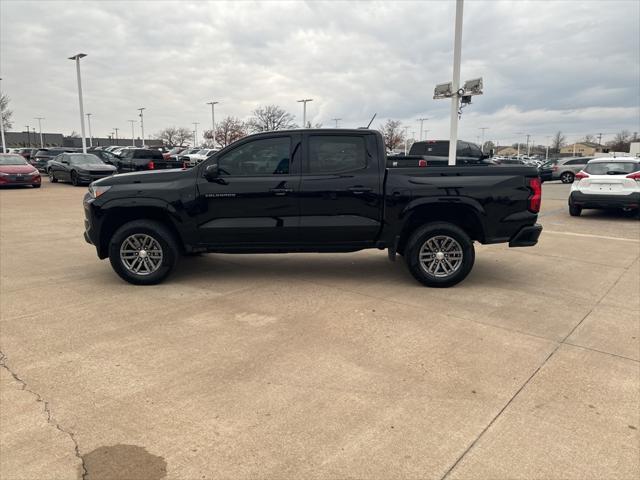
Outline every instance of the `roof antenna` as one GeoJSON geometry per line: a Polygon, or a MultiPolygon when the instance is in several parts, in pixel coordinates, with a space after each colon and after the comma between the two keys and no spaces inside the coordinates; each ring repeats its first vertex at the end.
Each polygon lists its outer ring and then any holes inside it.
{"type": "Polygon", "coordinates": [[[377,112],[375,113],[374,114],[366,128],[367,129],[369,129],[370,126],[374,120],[377,114],[377,112]]]}

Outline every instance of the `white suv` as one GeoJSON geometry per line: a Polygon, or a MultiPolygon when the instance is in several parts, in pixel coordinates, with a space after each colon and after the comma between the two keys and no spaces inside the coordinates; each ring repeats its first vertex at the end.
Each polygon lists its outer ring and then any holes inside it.
{"type": "Polygon", "coordinates": [[[218,151],[218,149],[201,149],[195,153],[186,155],[187,159],[187,166],[192,167],[207,159],[211,154],[218,151]]]}
{"type": "Polygon", "coordinates": [[[582,209],[595,209],[618,208],[626,210],[635,210],[640,217],[640,159],[629,157],[614,158],[614,157],[590,160],[584,169],[575,175],[575,180],[572,185],[569,200],[569,211],[571,216],[580,216],[582,209]]]}

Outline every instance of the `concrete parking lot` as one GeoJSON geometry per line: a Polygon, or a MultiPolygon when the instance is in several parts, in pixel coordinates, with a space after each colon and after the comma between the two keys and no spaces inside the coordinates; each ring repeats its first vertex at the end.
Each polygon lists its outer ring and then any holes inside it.
{"type": "Polygon", "coordinates": [[[502,245],[477,247],[476,267],[465,282],[452,289],[427,289],[414,282],[401,261],[390,263],[384,252],[368,251],[350,254],[210,255],[185,259],[166,283],[150,288],[125,284],[82,238],[84,189],[45,181],[42,188],[0,191],[1,356],[0,479],[218,479],[269,478],[341,479],[450,478],[636,479],[640,474],[640,221],[621,214],[587,211],[579,219],[567,215],[568,185],[545,183],[541,221],[545,228],[538,247],[514,250],[502,245]]]}

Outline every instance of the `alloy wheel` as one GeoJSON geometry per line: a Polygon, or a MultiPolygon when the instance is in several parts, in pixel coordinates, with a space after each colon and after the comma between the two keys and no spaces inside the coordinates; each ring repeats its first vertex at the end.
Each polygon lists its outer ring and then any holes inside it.
{"type": "Polygon", "coordinates": [[[146,234],[133,234],[128,237],[122,242],[120,250],[120,258],[123,265],[131,272],[137,275],[149,275],[157,271],[163,263],[163,251],[159,242],[154,238],[146,234]]]}
{"type": "Polygon", "coordinates": [[[463,250],[459,242],[450,236],[444,235],[438,235],[427,239],[420,249],[419,257],[421,268],[428,274],[438,278],[445,278],[450,276],[459,270],[463,262],[463,250]]]}

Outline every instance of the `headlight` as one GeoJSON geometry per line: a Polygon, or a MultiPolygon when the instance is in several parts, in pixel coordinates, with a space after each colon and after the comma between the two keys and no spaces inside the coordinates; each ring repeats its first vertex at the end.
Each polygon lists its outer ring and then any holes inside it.
{"type": "Polygon", "coordinates": [[[10,175],[8,173],[0,172],[0,176],[6,176],[10,175]]]}
{"type": "Polygon", "coordinates": [[[106,192],[112,187],[110,186],[104,186],[96,185],[94,186],[93,184],[89,186],[89,192],[92,198],[97,198],[106,192]]]}

